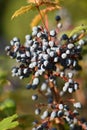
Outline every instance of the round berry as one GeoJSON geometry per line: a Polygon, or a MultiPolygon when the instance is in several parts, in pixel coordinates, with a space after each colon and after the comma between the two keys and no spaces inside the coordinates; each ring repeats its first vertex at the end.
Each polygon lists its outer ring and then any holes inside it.
{"type": "Polygon", "coordinates": [[[55,18],[56,21],[60,21],[61,19],[61,18],[58,14],[55,18]]]}

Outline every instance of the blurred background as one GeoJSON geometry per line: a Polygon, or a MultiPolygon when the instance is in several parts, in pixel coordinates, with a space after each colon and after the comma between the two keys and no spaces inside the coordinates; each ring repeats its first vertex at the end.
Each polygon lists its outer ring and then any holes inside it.
{"type": "MultiPolygon", "coordinates": [[[[12,16],[14,12],[22,6],[27,5],[27,1],[25,0],[0,0],[0,118],[2,118],[8,115],[10,115],[11,111],[13,113],[15,113],[15,110],[20,116],[21,114],[20,123],[21,121],[20,127],[16,128],[16,130],[29,130],[32,125],[32,123],[31,123],[34,119],[34,105],[31,100],[31,92],[27,91],[25,87],[26,85],[29,81],[29,79],[20,80],[17,78],[15,78],[11,77],[11,70],[12,66],[16,65],[16,62],[8,57],[6,55],[4,49],[6,45],[9,45],[9,41],[14,37],[16,36],[20,38],[21,39],[21,43],[23,43],[25,39],[25,35],[30,33],[31,32],[30,23],[32,19],[37,12],[32,11],[12,20],[11,19],[12,16]],[[3,102],[7,102],[7,104],[11,103],[11,110],[8,110],[7,107],[4,109],[2,109],[3,102]]],[[[66,30],[67,30],[76,26],[82,25],[83,24],[87,25],[87,0],[60,0],[60,4],[62,7],[63,8],[59,11],[55,11],[50,14],[52,15],[49,15],[49,22],[52,27],[54,26],[55,28],[55,15],[60,14],[63,18],[63,22],[66,30]]],[[[74,95],[72,96],[75,96],[77,100],[81,101],[82,105],[83,103],[83,108],[84,112],[81,115],[87,119],[85,112],[87,113],[87,66],[87,49],[84,49],[83,55],[84,53],[83,59],[84,60],[79,63],[82,65],[82,71],[79,72],[77,78],[80,83],[80,85],[81,89],[74,95]]]]}

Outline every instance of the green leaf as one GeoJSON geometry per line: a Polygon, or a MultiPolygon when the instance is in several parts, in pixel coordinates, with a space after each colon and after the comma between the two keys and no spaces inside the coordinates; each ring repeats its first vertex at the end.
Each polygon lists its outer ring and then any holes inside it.
{"type": "Polygon", "coordinates": [[[0,130],[6,130],[14,128],[19,125],[18,121],[13,121],[18,118],[18,115],[16,114],[13,115],[4,119],[0,122],[0,130]]]}
{"type": "Polygon", "coordinates": [[[79,26],[74,29],[70,34],[69,37],[70,37],[76,33],[81,32],[79,31],[85,30],[86,31],[87,30],[87,26],[83,25],[81,26],[79,26]]]}

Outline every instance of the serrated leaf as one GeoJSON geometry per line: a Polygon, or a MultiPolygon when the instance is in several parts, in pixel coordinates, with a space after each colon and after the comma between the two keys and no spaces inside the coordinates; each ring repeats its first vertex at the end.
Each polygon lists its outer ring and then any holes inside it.
{"type": "Polygon", "coordinates": [[[18,16],[28,12],[29,11],[36,7],[35,4],[30,4],[26,6],[24,6],[22,7],[13,14],[11,19],[12,19],[18,16]]]}
{"type": "Polygon", "coordinates": [[[19,115],[15,114],[11,116],[6,118],[1,121],[0,122],[0,130],[6,130],[14,128],[19,125],[18,121],[13,121],[19,117],[17,116],[19,115]]]}
{"type": "Polygon", "coordinates": [[[80,26],[76,27],[70,34],[69,37],[70,37],[76,33],[81,32],[79,31],[85,30],[86,31],[87,30],[87,26],[80,26]]]}

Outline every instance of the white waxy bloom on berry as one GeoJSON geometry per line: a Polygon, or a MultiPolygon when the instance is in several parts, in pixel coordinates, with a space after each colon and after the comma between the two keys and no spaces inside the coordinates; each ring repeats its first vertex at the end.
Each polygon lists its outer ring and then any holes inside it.
{"type": "Polygon", "coordinates": [[[14,37],[13,40],[14,41],[16,42],[20,40],[16,37],[14,37]]]}
{"type": "Polygon", "coordinates": [[[38,34],[37,32],[37,37],[40,38],[41,36],[41,32],[39,32],[38,34]]]}
{"type": "Polygon", "coordinates": [[[20,42],[16,41],[18,42],[15,42],[15,46],[18,47],[20,46],[20,42]]]}
{"type": "Polygon", "coordinates": [[[43,70],[41,69],[39,70],[38,71],[39,75],[42,75],[43,74],[43,70]]]}
{"type": "Polygon", "coordinates": [[[54,51],[50,51],[49,55],[52,57],[54,57],[54,51]]]}
{"type": "Polygon", "coordinates": [[[74,118],[73,121],[74,124],[77,124],[78,121],[77,118],[74,118]]]}
{"type": "Polygon", "coordinates": [[[29,65],[29,68],[33,69],[31,68],[33,68],[33,64],[31,62],[29,65]]]}
{"type": "Polygon", "coordinates": [[[69,112],[67,111],[65,111],[64,114],[65,116],[69,116],[69,112]]]}
{"type": "Polygon", "coordinates": [[[30,57],[30,53],[31,52],[27,51],[25,53],[27,57],[30,57]]]}
{"type": "Polygon", "coordinates": [[[77,90],[79,89],[79,84],[78,83],[74,83],[74,89],[77,90]]]}
{"type": "Polygon", "coordinates": [[[60,77],[64,77],[65,73],[64,75],[64,72],[60,72],[60,77]]]}
{"type": "Polygon", "coordinates": [[[47,48],[47,46],[43,45],[42,48],[44,52],[47,48]]]}
{"type": "Polygon", "coordinates": [[[57,26],[59,29],[62,28],[62,23],[58,23],[57,26]]]}
{"type": "Polygon", "coordinates": [[[36,65],[38,64],[36,62],[32,62],[33,69],[36,65]]]}
{"type": "Polygon", "coordinates": [[[41,111],[39,111],[41,110],[37,108],[35,111],[35,114],[38,115],[39,115],[41,111]]]}
{"type": "Polygon", "coordinates": [[[64,86],[63,88],[63,92],[66,92],[68,88],[68,86],[64,86]]]}
{"type": "Polygon", "coordinates": [[[48,49],[46,50],[49,55],[51,50],[49,49],[51,48],[46,48],[48,49]]]}
{"type": "Polygon", "coordinates": [[[25,52],[24,54],[21,54],[21,58],[25,58],[26,54],[25,56],[25,52]]]}
{"type": "Polygon", "coordinates": [[[43,44],[43,46],[48,46],[48,42],[44,41],[43,44]]]}
{"type": "Polygon", "coordinates": [[[76,102],[78,103],[74,103],[73,106],[76,108],[81,108],[82,107],[80,102],[76,102]]]}
{"type": "Polygon", "coordinates": [[[35,25],[32,29],[32,31],[38,31],[38,27],[36,26],[35,25]]]}
{"type": "Polygon", "coordinates": [[[69,82],[66,82],[64,86],[67,87],[69,87],[69,82]]]}
{"type": "Polygon", "coordinates": [[[56,34],[55,30],[51,30],[50,32],[50,36],[54,37],[56,34]]]}
{"type": "Polygon", "coordinates": [[[74,46],[75,45],[71,43],[70,42],[67,46],[68,49],[72,49],[74,46]]]}
{"type": "Polygon", "coordinates": [[[37,70],[35,73],[35,77],[38,77],[39,76],[39,72],[37,70]]]}
{"type": "Polygon", "coordinates": [[[66,116],[65,118],[67,122],[70,122],[70,118],[66,116]]]}
{"type": "Polygon", "coordinates": [[[49,57],[48,54],[43,54],[43,58],[46,60],[48,60],[49,57]]]}
{"type": "Polygon", "coordinates": [[[18,75],[21,75],[22,73],[22,71],[20,67],[18,70],[18,75]]]}
{"type": "Polygon", "coordinates": [[[70,50],[66,50],[66,53],[67,55],[70,54],[70,50]]]}
{"type": "Polygon", "coordinates": [[[63,90],[62,92],[61,90],[59,94],[61,95],[59,96],[61,96],[65,95],[64,94],[63,90]]]}
{"type": "Polygon", "coordinates": [[[43,116],[44,118],[48,117],[49,113],[48,111],[44,111],[43,116]]]}
{"type": "Polygon", "coordinates": [[[45,91],[47,89],[47,85],[44,81],[44,83],[42,83],[41,87],[41,91],[45,91]]]}
{"type": "Polygon", "coordinates": [[[52,47],[54,46],[54,42],[53,41],[49,41],[49,46],[52,47]]]}
{"type": "Polygon", "coordinates": [[[62,53],[61,58],[64,59],[68,56],[67,55],[66,53],[62,53]]]}
{"type": "Polygon", "coordinates": [[[73,83],[74,82],[73,79],[70,78],[68,81],[69,83],[73,83]]]}
{"type": "Polygon", "coordinates": [[[39,83],[39,78],[34,78],[32,84],[34,85],[38,85],[39,83]]]}
{"type": "Polygon", "coordinates": [[[71,93],[73,92],[73,88],[68,88],[68,92],[71,93]]]}
{"type": "Polygon", "coordinates": [[[63,104],[59,104],[59,108],[61,111],[64,107],[63,106],[63,104]]]}
{"type": "Polygon", "coordinates": [[[37,100],[38,99],[38,95],[32,95],[32,100],[37,100]]]}
{"type": "Polygon", "coordinates": [[[81,45],[81,46],[85,44],[84,40],[80,39],[79,41],[79,45],[81,45]]]}
{"type": "MultiPolygon", "coordinates": [[[[22,80],[24,77],[25,76],[21,76],[18,78],[22,80]]],[[[16,76],[18,76],[17,74],[16,76]]]]}
{"type": "Polygon", "coordinates": [[[25,38],[26,40],[30,40],[31,38],[31,36],[30,35],[26,35],[25,38]]]}
{"type": "Polygon", "coordinates": [[[11,46],[15,45],[14,44],[14,41],[12,39],[10,42],[11,46]]]}
{"type": "Polygon", "coordinates": [[[73,66],[74,68],[77,64],[77,61],[74,60],[73,62],[73,66]]]}
{"type": "Polygon", "coordinates": [[[73,78],[73,73],[70,72],[66,75],[68,75],[68,78],[73,78]]]}
{"type": "Polygon", "coordinates": [[[47,93],[50,94],[51,94],[51,89],[49,88],[47,88],[47,93]]]}
{"type": "Polygon", "coordinates": [[[58,57],[55,57],[54,60],[55,63],[58,62],[58,57]]]}
{"type": "Polygon", "coordinates": [[[47,66],[49,62],[46,60],[45,60],[43,64],[45,66],[47,66]]]}
{"type": "Polygon", "coordinates": [[[56,111],[52,111],[51,116],[50,114],[50,119],[53,120],[56,116],[57,115],[56,111]]]}
{"type": "Polygon", "coordinates": [[[28,70],[26,67],[23,71],[24,74],[26,74],[28,70]]]}

